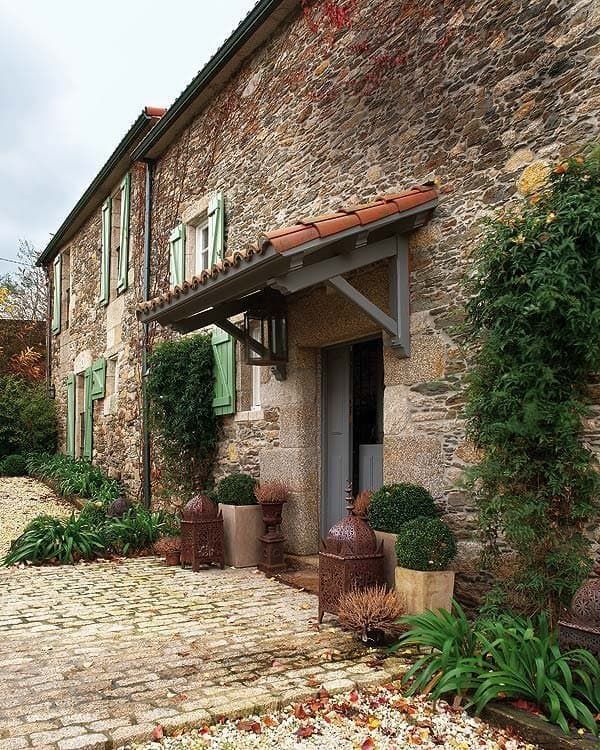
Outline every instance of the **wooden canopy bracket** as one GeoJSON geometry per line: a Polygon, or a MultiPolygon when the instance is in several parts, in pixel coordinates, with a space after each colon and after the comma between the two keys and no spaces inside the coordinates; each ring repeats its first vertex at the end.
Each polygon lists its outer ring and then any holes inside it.
{"type": "MultiPolygon", "coordinates": [[[[215,321],[215,325],[230,335],[235,339],[248,346],[253,351],[260,356],[271,358],[273,354],[258,341],[249,335],[243,330],[227,319],[215,321]]],[[[285,364],[279,364],[271,367],[271,370],[277,380],[285,380],[287,377],[287,368],[285,364]]]]}
{"type": "Polygon", "coordinates": [[[396,244],[396,252],[390,257],[390,305],[391,315],[389,315],[372,302],[340,275],[335,275],[328,279],[327,283],[359,308],[391,336],[391,346],[396,352],[398,356],[405,358],[410,355],[410,326],[408,244],[405,237],[399,236],[395,238],[396,244]]]}

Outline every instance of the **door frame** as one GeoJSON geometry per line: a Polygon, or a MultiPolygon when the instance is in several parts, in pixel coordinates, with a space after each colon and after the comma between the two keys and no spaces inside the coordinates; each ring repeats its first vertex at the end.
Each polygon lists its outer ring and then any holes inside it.
{"type": "MultiPolygon", "coordinates": [[[[353,395],[351,378],[352,374],[352,347],[358,344],[382,339],[381,334],[371,334],[362,337],[326,346],[320,348],[320,366],[321,370],[320,385],[321,390],[320,399],[320,427],[319,431],[320,441],[320,454],[321,458],[319,476],[319,503],[318,508],[319,520],[319,532],[323,539],[329,530],[324,527],[326,514],[324,512],[324,492],[327,485],[328,458],[327,453],[326,419],[327,415],[327,407],[326,403],[327,393],[326,381],[327,375],[327,369],[324,365],[325,359],[324,353],[335,349],[350,348],[350,365],[348,376],[350,380],[349,391],[350,397],[348,414],[352,414],[353,395]]],[[[352,461],[353,427],[352,422],[348,435],[348,451],[350,466],[352,461]]],[[[353,488],[353,492],[357,492],[357,488],[353,488]]]]}

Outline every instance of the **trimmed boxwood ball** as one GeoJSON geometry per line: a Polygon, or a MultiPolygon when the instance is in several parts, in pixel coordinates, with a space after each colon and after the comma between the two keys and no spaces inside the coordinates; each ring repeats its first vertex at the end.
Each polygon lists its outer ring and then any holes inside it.
{"type": "Polygon", "coordinates": [[[438,518],[428,517],[420,517],[405,523],[397,535],[396,548],[397,562],[400,567],[420,571],[444,571],[456,555],[456,542],[454,534],[445,522],[438,518]]]}
{"type": "Polygon", "coordinates": [[[218,486],[217,493],[217,498],[218,502],[228,505],[252,505],[257,503],[255,492],[255,488],[257,484],[257,480],[253,477],[247,474],[239,473],[234,473],[222,479],[218,486]]]}
{"type": "Polygon", "coordinates": [[[431,493],[422,486],[408,483],[397,483],[383,486],[372,495],[368,510],[368,520],[372,528],[379,531],[398,534],[403,524],[417,517],[434,517],[438,513],[431,493]]]}

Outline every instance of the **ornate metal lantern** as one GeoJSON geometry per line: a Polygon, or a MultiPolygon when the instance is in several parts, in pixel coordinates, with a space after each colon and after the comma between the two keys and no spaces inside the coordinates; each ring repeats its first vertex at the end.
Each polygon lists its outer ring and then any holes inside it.
{"type": "Polygon", "coordinates": [[[244,326],[245,338],[245,359],[247,364],[262,366],[275,366],[285,364],[288,360],[288,348],[287,319],[285,301],[281,294],[273,290],[265,290],[260,300],[252,304],[245,314],[244,326]]]}
{"type": "Polygon", "coordinates": [[[219,564],[222,570],[224,566],[224,540],[223,519],[221,513],[217,511],[217,507],[207,495],[199,494],[190,500],[183,509],[181,528],[181,566],[191,565],[193,571],[197,572],[201,565],[219,564]]]}
{"type": "MultiPolygon", "coordinates": [[[[600,577],[588,581],[582,585],[573,598],[570,613],[559,622],[559,635],[561,646],[568,647],[584,647],[600,658],[600,577]]],[[[596,573],[600,574],[600,566],[596,569],[596,573]]]]}
{"type": "Polygon", "coordinates": [[[321,548],[319,554],[319,623],[326,611],[337,615],[340,596],[352,590],[362,589],[375,585],[384,585],[385,581],[382,543],[378,544],[374,532],[366,521],[353,513],[352,484],[348,483],[346,498],[348,515],[330,529],[325,540],[321,540],[321,548]]]}

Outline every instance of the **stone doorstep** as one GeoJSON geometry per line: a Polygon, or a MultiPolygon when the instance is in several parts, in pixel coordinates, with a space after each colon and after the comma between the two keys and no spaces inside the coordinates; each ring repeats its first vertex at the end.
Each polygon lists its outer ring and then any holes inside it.
{"type": "Polygon", "coordinates": [[[566,736],[558,726],[551,724],[538,716],[501,703],[491,703],[483,710],[481,717],[490,724],[506,729],[515,730],[528,742],[534,743],[545,750],[597,750],[600,746],[599,741],[589,734],[582,736],[566,736]]]}

